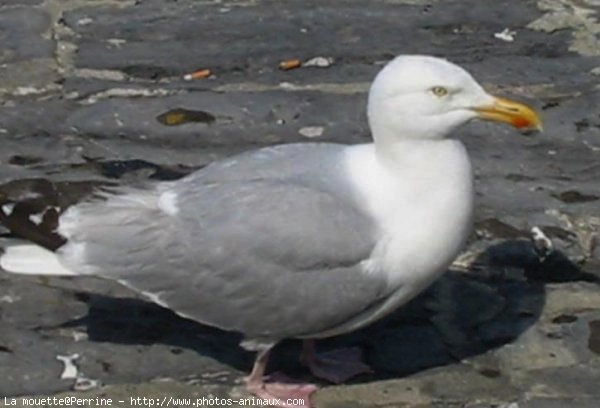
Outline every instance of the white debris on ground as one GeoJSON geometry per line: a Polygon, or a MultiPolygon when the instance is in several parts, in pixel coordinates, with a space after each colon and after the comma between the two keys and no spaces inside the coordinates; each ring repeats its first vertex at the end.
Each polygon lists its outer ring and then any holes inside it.
{"type": "Polygon", "coordinates": [[[62,373],[60,377],[62,379],[76,379],[78,376],[78,369],[74,362],[75,360],[79,359],[80,355],[76,353],[69,355],[64,356],[62,355],[56,355],[56,359],[60,361],[64,364],[64,368],[62,373]]]}
{"type": "Polygon", "coordinates": [[[301,65],[304,67],[313,67],[326,68],[330,66],[334,63],[334,59],[330,57],[326,57],[318,56],[320,57],[315,57],[310,59],[306,61],[301,65]]]}
{"type": "Polygon", "coordinates": [[[78,391],[88,391],[97,388],[99,388],[101,385],[100,381],[91,379],[81,376],[77,377],[75,383],[73,387],[73,390],[78,391]]]}
{"type": "Polygon", "coordinates": [[[88,340],[88,334],[84,332],[77,331],[73,331],[72,334],[73,340],[76,342],[85,341],[83,340],[88,340]]]}
{"type": "Polygon", "coordinates": [[[517,32],[509,29],[510,28],[505,28],[504,30],[498,33],[494,33],[494,37],[497,39],[507,42],[513,42],[515,39],[517,32]]]}
{"type": "Polygon", "coordinates": [[[93,19],[89,17],[87,17],[79,19],[76,23],[79,26],[85,26],[90,24],[94,21],[93,19]]]}
{"type": "Polygon", "coordinates": [[[541,261],[545,260],[547,256],[551,254],[554,250],[554,246],[552,242],[538,226],[534,226],[531,230],[531,240],[535,250],[537,254],[541,261]]]}
{"type": "Polygon", "coordinates": [[[21,300],[21,297],[9,295],[2,295],[4,296],[0,297],[0,303],[7,303],[11,304],[17,301],[21,300]]]}
{"type": "Polygon", "coordinates": [[[316,138],[322,136],[324,132],[324,127],[320,126],[310,126],[308,127],[304,127],[299,130],[299,133],[303,136],[309,138],[316,138]]]}

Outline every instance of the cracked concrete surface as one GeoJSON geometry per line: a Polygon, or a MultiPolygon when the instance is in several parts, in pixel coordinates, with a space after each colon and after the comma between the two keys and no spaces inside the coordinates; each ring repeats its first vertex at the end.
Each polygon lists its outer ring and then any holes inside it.
{"type": "MultiPolygon", "coordinates": [[[[503,0],[499,2],[402,0],[283,1],[103,0],[15,0],[0,2],[0,116],[0,198],[38,189],[56,191],[60,200],[74,200],[101,182],[135,183],[176,178],[219,158],[254,147],[307,140],[360,143],[370,140],[364,112],[369,82],[385,61],[400,53],[423,53],[444,56],[468,68],[489,90],[529,101],[542,112],[546,133],[525,139],[507,128],[473,122],[459,132],[474,161],[478,204],[475,229],[468,246],[449,273],[424,294],[385,321],[354,334],[323,342],[322,347],[361,345],[376,372],[346,385],[325,387],[313,397],[317,407],[597,407],[600,402],[600,288],[600,173],[599,2],[594,0],[503,0]],[[558,250],[541,260],[530,241],[530,228],[538,225],[558,250]],[[289,59],[304,61],[316,57],[333,58],[331,66],[279,70],[279,62],[289,59]],[[184,75],[200,69],[211,69],[210,78],[185,82],[184,75]],[[516,32],[512,42],[494,37],[505,29],[516,32]]],[[[64,366],[55,356],[78,354],[77,371],[103,386],[75,394],[128,400],[130,396],[162,397],[245,396],[239,381],[253,358],[237,347],[238,336],[195,324],[139,299],[121,286],[92,279],[35,279],[0,274],[0,396],[43,395],[74,395],[74,380],[59,379],[64,366]]],[[[296,361],[298,343],[289,342],[279,347],[271,369],[310,379],[296,361]]]]}
{"type": "Polygon", "coordinates": [[[527,26],[530,28],[547,32],[554,32],[560,30],[572,30],[572,40],[568,50],[573,51],[585,56],[596,56],[600,55],[600,45],[599,41],[600,29],[600,23],[597,15],[599,10],[600,2],[593,0],[584,0],[579,2],[575,2],[567,0],[542,0],[538,2],[540,9],[546,11],[546,14],[532,22],[527,26]]]}

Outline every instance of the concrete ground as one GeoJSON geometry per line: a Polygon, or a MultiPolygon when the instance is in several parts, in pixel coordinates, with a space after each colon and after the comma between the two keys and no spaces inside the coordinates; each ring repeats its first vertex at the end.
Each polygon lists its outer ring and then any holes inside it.
{"type": "MultiPolygon", "coordinates": [[[[99,182],[129,183],[177,178],[216,159],[254,147],[310,140],[358,144],[370,140],[364,112],[368,84],[384,63],[399,53],[419,53],[443,56],[466,67],[488,90],[530,102],[542,112],[546,133],[525,138],[508,127],[473,122],[459,132],[476,166],[477,224],[468,247],[449,273],[420,297],[384,321],[359,332],[323,342],[322,348],[358,344],[376,372],[345,385],[324,387],[312,400],[318,408],[385,407],[597,407],[600,403],[600,142],[600,3],[596,0],[439,0],[239,1],[159,0],[0,0],[0,201],[36,190],[54,192],[58,200],[74,200],[99,182]],[[552,241],[556,251],[541,259],[530,242],[530,228],[538,225],[552,241]],[[306,66],[286,71],[278,69],[281,60],[325,58],[325,67],[306,66]],[[210,77],[185,82],[183,75],[210,68],[210,77]]],[[[146,302],[116,284],[94,279],[41,279],[0,274],[0,406],[10,406],[16,396],[105,396],[123,407],[136,406],[130,397],[246,398],[240,379],[253,357],[236,346],[240,336],[201,326],[146,302]],[[72,372],[62,373],[69,358],[75,363],[72,372]]],[[[299,344],[291,342],[279,346],[271,369],[312,380],[296,361],[299,344]]]]}

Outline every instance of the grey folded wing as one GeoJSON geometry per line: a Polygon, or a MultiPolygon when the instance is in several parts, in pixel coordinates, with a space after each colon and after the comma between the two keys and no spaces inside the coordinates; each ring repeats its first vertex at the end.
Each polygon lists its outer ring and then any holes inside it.
{"type": "Polygon", "coordinates": [[[335,328],[377,304],[386,296],[386,281],[364,272],[361,263],[369,257],[376,242],[373,221],[347,200],[333,192],[299,181],[271,179],[213,182],[196,179],[173,183],[166,191],[173,195],[176,212],[171,215],[148,203],[149,198],[135,200],[135,195],[144,196],[142,192],[127,194],[128,200],[110,199],[106,205],[80,210],[94,213],[93,225],[82,226],[76,239],[91,244],[86,247],[86,261],[104,276],[118,280],[182,315],[212,326],[243,332],[247,337],[274,339],[308,336],[335,328]],[[141,206],[135,201],[147,203],[141,206]]]}

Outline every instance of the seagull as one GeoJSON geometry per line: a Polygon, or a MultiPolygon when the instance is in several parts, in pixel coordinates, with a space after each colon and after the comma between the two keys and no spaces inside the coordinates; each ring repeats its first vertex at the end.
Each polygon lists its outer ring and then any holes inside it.
{"type": "MultiPolygon", "coordinates": [[[[533,109],[521,103],[490,95],[462,68],[446,60],[424,55],[401,55],[389,62],[376,76],[368,95],[368,119],[374,143],[355,145],[323,143],[297,143],[262,148],[219,160],[177,181],[163,182],[142,188],[122,187],[72,206],[60,213],[53,231],[31,221],[19,224],[10,210],[14,205],[3,205],[0,220],[17,234],[32,241],[7,247],[0,260],[3,270],[20,274],[97,276],[115,281],[188,319],[244,335],[240,346],[257,353],[252,370],[245,380],[248,391],[262,398],[278,399],[281,407],[308,407],[316,386],[291,380],[281,375],[264,376],[271,348],[284,339],[303,339],[302,363],[317,377],[338,383],[370,370],[356,348],[317,353],[314,341],[358,330],[386,316],[419,294],[444,272],[463,247],[471,227],[474,204],[473,173],[464,144],[451,137],[455,129],[475,118],[504,123],[519,129],[541,129],[541,120],[533,109]]],[[[41,215],[35,221],[52,218],[41,215]]]]}

